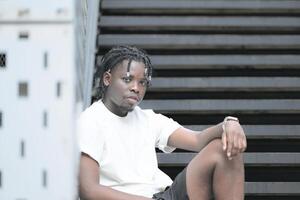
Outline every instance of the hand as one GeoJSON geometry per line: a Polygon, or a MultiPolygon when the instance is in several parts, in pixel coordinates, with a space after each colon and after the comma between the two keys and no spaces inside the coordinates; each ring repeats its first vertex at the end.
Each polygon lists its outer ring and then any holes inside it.
{"type": "Polygon", "coordinates": [[[229,120],[231,121],[229,121],[225,121],[223,125],[222,142],[223,146],[223,150],[226,151],[227,156],[229,160],[230,160],[239,153],[245,152],[247,145],[246,137],[244,131],[238,121],[229,120]]]}

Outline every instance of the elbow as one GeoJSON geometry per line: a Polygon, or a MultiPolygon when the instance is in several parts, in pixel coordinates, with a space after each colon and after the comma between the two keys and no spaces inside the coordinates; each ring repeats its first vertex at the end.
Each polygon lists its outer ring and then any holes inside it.
{"type": "Polygon", "coordinates": [[[84,186],[80,185],[79,190],[79,194],[80,200],[96,200],[95,194],[96,188],[95,190],[95,186],[88,185],[84,186]]]}

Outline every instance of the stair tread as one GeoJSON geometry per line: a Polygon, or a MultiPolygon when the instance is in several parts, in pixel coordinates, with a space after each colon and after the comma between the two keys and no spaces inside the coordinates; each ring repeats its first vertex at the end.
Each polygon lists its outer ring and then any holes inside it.
{"type": "Polygon", "coordinates": [[[228,28],[243,29],[248,28],[250,29],[261,28],[266,30],[272,28],[276,29],[289,28],[294,28],[299,31],[300,26],[300,22],[298,17],[257,17],[249,17],[227,16],[217,17],[213,16],[207,17],[199,16],[195,17],[189,17],[181,16],[183,17],[173,16],[102,16],[99,25],[102,28],[112,27],[133,28],[138,30],[158,28],[161,30],[170,29],[194,29],[196,28],[201,29],[216,28],[214,29],[221,28],[221,29],[228,28]]]}
{"type": "Polygon", "coordinates": [[[251,99],[247,100],[243,100],[229,99],[223,100],[207,99],[203,100],[187,99],[182,100],[145,100],[141,103],[141,107],[147,109],[151,109],[155,110],[159,112],[168,113],[182,113],[186,112],[193,113],[230,113],[234,112],[242,113],[258,113],[262,114],[279,113],[300,113],[300,100],[293,100],[289,99],[279,100],[260,100],[262,99],[255,100],[251,99]]]}
{"type": "MultiPolygon", "coordinates": [[[[256,138],[260,139],[265,138],[274,138],[272,139],[279,138],[283,139],[296,138],[300,138],[300,125],[242,125],[243,128],[247,136],[247,138],[256,138]]],[[[205,129],[211,126],[212,125],[185,125],[185,127],[194,130],[198,130],[200,131],[205,129]]]]}
{"type": "MultiPolygon", "coordinates": [[[[267,166],[265,165],[271,166],[269,165],[276,166],[300,166],[300,153],[274,153],[257,152],[253,153],[244,153],[244,161],[246,166],[255,165],[260,165],[267,166]]],[[[190,152],[184,152],[182,153],[176,152],[172,153],[168,153],[170,154],[162,153],[157,153],[158,161],[159,165],[162,166],[184,166],[191,161],[191,159],[198,153],[190,152]]]]}
{"type": "Polygon", "coordinates": [[[153,78],[149,91],[205,91],[222,91],[226,90],[233,91],[292,91],[300,91],[300,78],[296,77],[240,77],[196,77],[198,78],[190,77],[170,77],[164,77],[162,78],[153,78]]]}
{"type": "Polygon", "coordinates": [[[296,35],[176,35],[170,34],[166,35],[158,34],[103,34],[99,36],[98,45],[101,47],[108,47],[116,45],[133,45],[148,49],[155,48],[175,49],[177,48],[198,49],[196,48],[205,49],[212,49],[214,48],[223,49],[279,49],[283,48],[290,49],[296,49],[300,48],[300,36],[296,35]]]}

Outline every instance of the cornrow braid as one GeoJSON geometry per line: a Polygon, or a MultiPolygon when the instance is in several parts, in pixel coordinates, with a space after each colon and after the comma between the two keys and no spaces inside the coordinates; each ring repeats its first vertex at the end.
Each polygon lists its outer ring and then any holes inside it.
{"type": "Polygon", "coordinates": [[[153,67],[152,65],[149,57],[145,51],[136,47],[130,46],[116,46],[118,47],[114,47],[110,50],[102,57],[100,66],[96,69],[95,76],[96,79],[95,84],[97,96],[96,99],[102,98],[106,91],[106,87],[103,82],[103,76],[104,72],[111,71],[117,65],[125,60],[128,60],[127,73],[128,74],[129,74],[131,62],[133,61],[140,62],[144,63],[145,67],[145,77],[147,78],[148,84],[149,85],[151,80],[153,67]]]}

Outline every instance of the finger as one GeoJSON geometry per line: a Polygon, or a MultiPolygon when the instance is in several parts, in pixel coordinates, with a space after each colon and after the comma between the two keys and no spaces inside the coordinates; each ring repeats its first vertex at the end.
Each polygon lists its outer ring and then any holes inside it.
{"type": "Polygon", "coordinates": [[[244,152],[245,149],[243,139],[240,139],[239,142],[239,147],[240,153],[244,152]]]}
{"type": "Polygon", "coordinates": [[[238,137],[237,135],[237,142],[236,140],[237,144],[237,150],[239,153],[243,152],[243,147],[244,149],[243,142],[243,136],[239,135],[238,137]]]}
{"type": "Polygon", "coordinates": [[[225,131],[222,133],[222,140],[223,150],[225,151],[227,147],[227,139],[225,131]]]}
{"type": "Polygon", "coordinates": [[[239,152],[240,150],[240,144],[239,146],[240,137],[236,135],[234,137],[234,148],[233,146],[234,150],[234,151],[239,152]]]}
{"type": "Polygon", "coordinates": [[[231,157],[232,158],[238,155],[240,153],[238,151],[234,150],[232,150],[230,158],[231,157]]]}
{"type": "Polygon", "coordinates": [[[232,137],[229,136],[231,135],[227,135],[227,156],[230,157],[231,157],[231,155],[233,147],[233,141],[232,137]]]}
{"type": "Polygon", "coordinates": [[[231,157],[233,157],[237,155],[239,151],[238,137],[236,136],[237,135],[233,136],[232,144],[231,157]]]}
{"type": "Polygon", "coordinates": [[[243,150],[244,152],[247,148],[247,142],[246,137],[244,137],[243,142],[243,150]]]}

